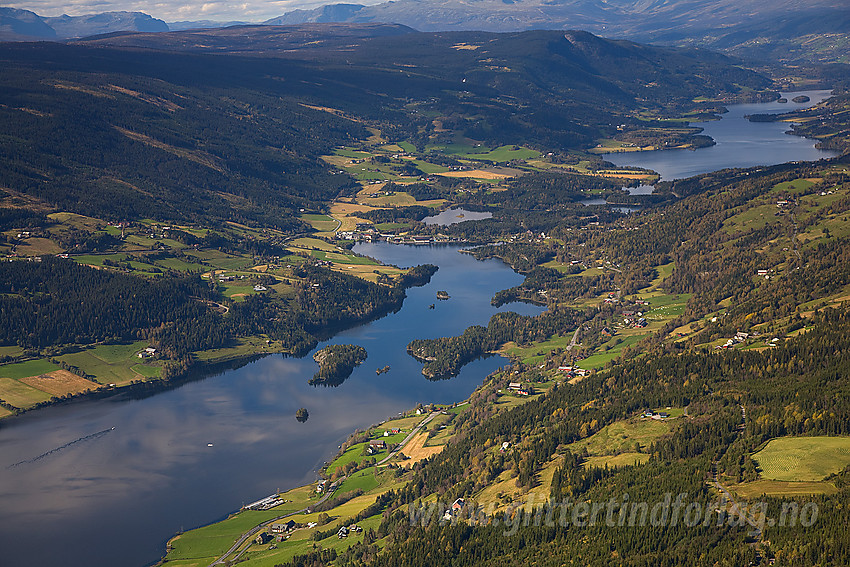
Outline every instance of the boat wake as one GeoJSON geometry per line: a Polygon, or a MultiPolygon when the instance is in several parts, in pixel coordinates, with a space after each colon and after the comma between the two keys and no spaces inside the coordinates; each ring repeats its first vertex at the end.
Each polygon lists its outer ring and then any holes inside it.
{"type": "Polygon", "coordinates": [[[51,455],[61,451],[79,443],[95,439],[103,436],[114,430],[115,426],[86,436],[84,436],[41,454],[33,458],[17,462],[7,467],[9,469],[20,466],[21,465],[34,463],[51,455]]]}

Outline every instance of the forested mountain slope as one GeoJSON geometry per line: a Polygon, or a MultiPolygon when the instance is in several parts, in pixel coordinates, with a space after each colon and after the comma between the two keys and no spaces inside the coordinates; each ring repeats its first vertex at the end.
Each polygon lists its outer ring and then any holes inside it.
{"type": "Polygon", "coordinates": [[[641,109],[672,116],[694,109],[697,95],[737,96],[743,88],[759,90],[770,86],[766,79],[717,54],[654,48],[602,39],[583,32],[530,32],[518,34],[419,34],[396,26],[308,27],[302,29],[270,27],[185,33],[119,35],[68,46],[53,44],[5,44],[0,49],[4,67],[0,112],[9,133],[0,143],[0,175],[6,188],[30,195],[65,210],[109,218],[208,219],[258,222],[297,231],[290,212],[334,197],[351,185],[350,177],[335,174],[315,158],[364,135],[366,126],[378,126],[389,138],[426,141],[439,125],[494,144],[529,143],[541,148],[585,147],[641,109]],[[444,118],[437,125],[429,118],[435,114],[444,118]]]}

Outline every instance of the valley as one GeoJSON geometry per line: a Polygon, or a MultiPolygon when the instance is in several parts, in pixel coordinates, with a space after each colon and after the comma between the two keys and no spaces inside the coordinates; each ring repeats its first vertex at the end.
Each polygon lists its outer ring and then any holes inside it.
{"type": "Polygon", "coordinates": [[[0,441],[2,445],[0,541],[15,564],[288,565],[564,564],[578,555],[589,563],[802,564],[815,555],[843,565],[848,486],[847,302],[850,298],[846,94],[808,91],[810,108],[776,102],[778,84],[765,75],[715,54],[646,46],[575,32],[418,32],[402,26],[337,24],[109,35],[63,44],[1,44],[0,112],[11,132],[0,138],[0,314],[0,441]],[[629,502],[632,520],[606,526],[573,513],[571,524],[540,524],[554,506],[629,502]],[[679,495],[707,515],[702,524],[635,525],[641,508],[679,495]],[[817,506],[817,522],[786,524],[789,505],[817,506]],[[765,137],[736,146],[744,115],[765,137]],[[659,156],[681,170],[649,166],[659,156]],[[762,515],[741,511],[764,503],[762,515]],[[46,530],[54,545],[37,545],[46,530]]]}

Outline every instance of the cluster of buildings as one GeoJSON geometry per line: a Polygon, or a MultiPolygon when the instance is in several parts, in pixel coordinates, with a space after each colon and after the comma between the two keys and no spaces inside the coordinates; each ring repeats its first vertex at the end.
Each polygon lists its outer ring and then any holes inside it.
{"type": "Polygon", "coordinates": [[[354,524],[347,526],[341,526],[338,531],[337,535],[339,539],[345,539],[350,535],[362,532],[362,527],[354,524]]]}
{"type": "Polygon", "coordinates": [[[459,498],[453,502],[450,508],[446,510],[443,519],[446,521],[450,521],[453,517],[458,515],[465,508],[466,504],[462,498],[459,498]]]}
{"type": "Polygon", "coordinates": [[[249,510],[262,511],[270,509],[286,502],[287,501],[276,494],[274,494],[242,507],[243,510],[249,510]]]}
{"type": "Polygon", "coordinates": [[[725,344],[714,347],[717,349],[729,349],[745,341],[750,337],[750,333],[741,332],[737,332],[735,336],[729,339],[728,338],[725,344]]]}
{"type": "Polygon", "coordinates": [[[148,358],[156,356],[157,349],[152,347],[147,347],[141,351],[137,353],[137,358],[148,358]]]}
{"type": "Polygon", "coordinates": [[[668,419],[670,416],[669,412],[661,411],[645,410],[641,415],[641,417],[646,418],[658,420],[668,419]]]}
{"type": "Polygon", "coordinates": [[[529,385],[518,382],[510,382],[507,388],[509,392],[513,392],[519,395],[525,396],[532,395],[534,392],[533,388],[529,385]]]}
{"type": "Polygon", "coordinates": [[[385,441],[376,439],[372,439],[374,440],[370,440],[368,445],[366,448],[366,453],[369,455],[373,455],[386,450],[387,448],[385,441]]]}
{"type": "Polygon", "coordinates": [[[336,233],[336,238],[342,240],[352,240],[366,242],[386,242],[396,244],[407,244],[422,245],[456,243],[464,243],[468,240],[441,235],[432,236],[426,235],[401,235],[389,233],[382,233],[378,231],[370,225],[366,225],[370,227],[353,231],[340,231],[336,233]]]}
{"type": "Polygon", "coordinates": [[[640,328],[646,327],[648,324],[647,320],[642,316],[642,312],[624,311],[623,313],[624,319],[624,323],[627,327],[640,328]]]}
{"type": "Polygon", "coordinates": [[[566,373],[567,378],[572,379],[578,377],[585,377],[590,374],[590,370],[585,369],[574,366],[559,366],[557,371],[566,373]]]}

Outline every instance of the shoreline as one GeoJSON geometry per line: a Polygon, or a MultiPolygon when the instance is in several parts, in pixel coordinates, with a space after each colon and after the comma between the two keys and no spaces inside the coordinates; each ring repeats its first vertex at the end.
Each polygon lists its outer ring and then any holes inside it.
{"type": "MultiPolygon", "coordinates": [[[[265,527],[281,519],[302,514],[318,513],[317,508],[325,502],[340,496],[337,492],[348,475],[342,475],[331,486],[335,489],[327,492],[314,490],[315,483],[295,486],[272,494],[270,497],[277,497],[299,491],[304,491],[314,496],[322,494],[318,500],[293,511],[260,521],[242,533],[230,548],[222,555],[218,556],[210,565],[221,565],[237,561],[251,545],[252,537],[265,527]]],[[[394,421],[409,419],[415,417],[421,417],[405,436],[403,440],[392,448],[387,447],[387,455],[372,465],[368,465],[351,473],[369,469],[392,468],[391,460],[406,456],[402,452],[423,430],[432,420],[451,409],[465,407],[474,394],[487,384],[494,375],[490,374],[481,383],[465,400],[449,404],[429,404],[423,407],[432,408],[417,414],[419,408],[409,409],[394,417],[375,423],[365,428],[365,432],[374,430],[394,421]]],[[[173,543],[185,534],[197,530],[207,528],[228,520],[234,519],[244,512],[253,511],[249,505],[227,513],[223,517],[187,530],[176,533],[166,540],[165,545],[166,555],[145,567],[157,567],[167,564],[167,555],[173,548],[173,543]]],[[[329,467],[346,453],[345,443],[364,433],[357,430],[347,436],[333,458],[322,465],[317,472],[317,477],[325,482],[330,482],[329,467]]],[[[278,507],[288,502],[284,499],[278,507]]]]}

